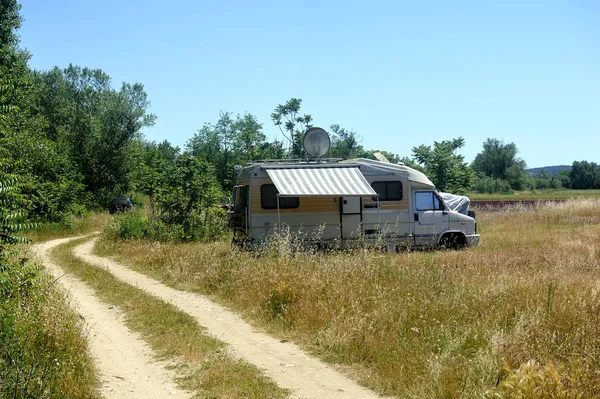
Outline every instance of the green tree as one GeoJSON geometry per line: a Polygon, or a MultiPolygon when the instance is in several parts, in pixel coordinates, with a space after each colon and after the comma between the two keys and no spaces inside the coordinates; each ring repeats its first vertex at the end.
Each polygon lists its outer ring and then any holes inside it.
{"type": "Polygon", "coordinates": [[[413,157],[419,165],[423,167],[425,172],[439,190],[448,191],[454,193],[464,193],[470,188],[473,177],[473,172],[464,161],[464,156],[457,154],[457,150],[464,146],[464,139],[460,137],[456,139],[434,142],[433,147],[424,145],[412,148],[413,157]]]}
{"type": "Polygon", "coordinates": [[[56,68],[42,75],[41,79],[44,85],[38,104],[41,113],[45,115],[48,122],[47,137],[56,142],[64,142],[77,169],[82,176],[87,191],[91,193],[97,203],[104,204],[112,195],[124,193],[130,188],[130,174],[133,169],[131,151],[135,142],[141,138],[141,128],[154,124],[155,116],[146,112],[149,105],[143,85],[124,83],[119,91],[112,89],[110,77],[102,71],[71,65],[63,70],[56,68]]]}
{"type": "Polygon", "coordinates": [[[234,118],[230,112],[221,112],[216,124],[207,123],[186,143],[185,150],[194,156],[214,166],[217,179],[225,191],[229,192],[232,188],[234,175],[234,165],[262,159],[279,159],[284,157],[284,152],[281,143],[277,142],[270,143],[265,141],[266,137],[262,132],[262,126],[254,115],[246,114],[242,116],[238,115],[234,118]]]}
{"type": "Polygon", "coordinates": [[[570,178],[572,189],[585,189],[600,188],[600,166],[594,162],[582,161],[574,161],[570,173],[570,178]]]}
{"type": "Polygon", "coordinates": [[[213,239],[223,233],[224,211],[217,206],[224,200],[224,195],[215,176],[214,166],[187,153],[184,154],[176,159],[175,163],[168,169],[161,180],[161,184],[156,195],[156,203],[159,210],[158,219],[161,223],[167,225],[171,235],[171,239],[187,241],[213,239]]]}
{"type": "Polygon", "coordinates": [[[335,158],[349,159],[352,158],[363,157],[368,154],[360,143],[361,139],[355,131],[346,129],[337,124],[334,124],[329,127],[333,134],[332,139],[331,148],[329,152],[329,156],[335,158]]]}
{"type": "Polygon", "coordinates": [[[481,176],[486,176],[495,179],[507,180],[514,190],[521,190],[525,188],[527,177],[525,169],[526,165],[524,161],[517,157],[518,149],[514,143],[505,144],[500,140],[493,138],[488,138],[483,144],[483,151],[477,154],[471,165],[472,169],[481,176]]]}
{"type": "Polygon", "coordinates": [[[151,213],[154,213],[155,207],[155,196],[160,188],[165,174],[171,169],[179,155],[179,148],[173,146],[166,140],[160,143],[144,141],[143,140],[137,143],[136,149],[133,152],[136,166],[133,172],[133,191],[143,193],[149,197],[151,213]]]}
{"type": "Polygon", "coordinates": [[[273,123],[278,126],[282,134],[290,143],[290,148],[289,155],[293,158],[302,158],[305,156],[302,142],[304,134],[312,125],[312,116],[309,114],[299,115],[302,99],[292,98],[285,103],[277,106],[271,116],[273,123]]]}
{"type": "Polygon", "coordinates": [[[561,170],[557,175],[557,177],[560,181],[562,187],[567,188],[572,188],[571,180],[570,175],[571,171],[569,170],[561,170]]]}
{"type": "Polygon", "coordinates": [[[265,143],[266,137],[262,132],[262,126],[254,115],[246,113],[242,116],[238,116],[234,124],[236,133],[233,146],[236,157],[236,162],[240,163],[242,162],[255,161],[264,158],[263,144],[265,143]]]}

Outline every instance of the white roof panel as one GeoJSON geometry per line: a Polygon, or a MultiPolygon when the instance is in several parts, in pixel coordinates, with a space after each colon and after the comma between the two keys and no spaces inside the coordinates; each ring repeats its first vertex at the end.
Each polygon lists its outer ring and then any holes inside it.
{"type": "Polygon", "coordinates": [[[287,168],[283,167],[265,168],[269,176],[277,188],[280,196],[377,196],[377,193],[374,191],[356,166],[348,167],[332,166],[326,166],[322,167],[293,167],[287,168]]]}

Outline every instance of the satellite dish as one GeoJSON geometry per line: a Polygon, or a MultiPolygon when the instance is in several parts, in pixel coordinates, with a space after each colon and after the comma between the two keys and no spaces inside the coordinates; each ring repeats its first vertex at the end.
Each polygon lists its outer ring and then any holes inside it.
{"type": "Polygon", "coordinates": [[[328,133],[324,129],[317,127],[312,127],[305,133],[303,142],[304,146],[304,149],[309,156],[315,158],[320,158],[326,155],[329,151],[331,142],[328,133]]]}

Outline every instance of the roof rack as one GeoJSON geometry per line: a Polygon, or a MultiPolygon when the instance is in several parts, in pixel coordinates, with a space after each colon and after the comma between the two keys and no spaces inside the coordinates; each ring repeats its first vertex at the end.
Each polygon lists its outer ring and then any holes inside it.
{"type": "Polygon", "coordinates": [[[267,163],[277,163],[298,164],[309,164],[332,163],[337,163],[343,160],[342,158],[322,158],[317,160],[311,159],[305,158],[307,159],[271,159],[252,161],[248,162],[247,165],[253,165],[267,163]]]}

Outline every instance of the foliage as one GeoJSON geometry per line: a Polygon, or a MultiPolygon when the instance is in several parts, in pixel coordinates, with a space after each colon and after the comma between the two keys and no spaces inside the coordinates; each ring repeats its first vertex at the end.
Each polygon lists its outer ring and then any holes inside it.
{"type": "Polygon", "coordinates": [[[113,90],[110,77],[102,71],[71,65],[63,70],[57,68],[45,73],[40,74],[39,79],[42,88],[37,104],[41,112],[47,119],[46,137],[59,143],[63,143],[78,173],[82,176],[86,191],[90,192],[96,203],[103,205],[113,196],[126,192],[130,186],[130,174],[132,169],[131,154],[133,143],[141,138],[140,129],[145,126],[151,126],[155,120],[155,116],[146,112],[149,105],[143,85],[124,83],[119,91],[113,90]]]}
{"type": "Polygon", "coordinates": [[[147,185],[139,185],[151,195],[150,215],[146,215],[139,211],[127,212],[114,218],[106,230],[111,238],[131,239],[142,239],[146,238],[165,241],[213,240],[224,234],[226,226],[225,209],[220,206],[224,201],[224,194],[216,179],[214,166],[188,153],[179,155],[171,161],[161,157],[152,145],[148,145],[151,151],[150,159],[156,161],[162,171],[158,172],[147,165],[142,166],[150,170],[151,182],[147,185]]]}
{"type": "Polygon", "coordinates": [[[312,117],[310,114],[298,115],[302,104],[302,99],[292,98],[285,103],[277,106],[271,116],[272,121],[280,130],[283,136],[289,141],[290,145],[289,156],[292,158],[304,158],[305,156],[302,142],[304,134],[312,125],[312,117]]]}
{"type": "Polygon", "coordinates": [[[513,191],[509,183],[505,180],[500,179],[496,179],[486,176],[476,176],[473,180],[473,184],[471,188],[474,192],[479,193],[512,193],[513,191]]]}
{"type": "Polygon", "coordinates": [[[281,143],[277,142],[267,142],[266,137],[262,132],[262,126],[252,114],[239,115],[234,118],[230,112],[221,112],[218,121],[214,124],[207,123],[186,143],[186,150],[192,155],[214,166],[217,179],[223,190],[230,192],[233,185],[234,175],[234,165],[262,159],[281,159],[284,155],[281,143]]]}
{"type": "Polygon", "coordinates": [[[495,179],[507,179],[507,170],[516,162],[517,146],[513,143],[505,144],[500,140],[492,138],[488,138],[483,144],[483,151],[477,154],[472,163],[472,167],[474,171],[483,175],[491,177],[495,179]]]}
{"type": "Polygon", "coordinates": [[[429,146],[423,145],[413,148],[413,157],[417,163],[423,166],[425,172],[439,190],[446,191],[458,194],[463,194],[470,188],[473,177],[473,172],[464,161],[464,157],[455,152],[464,146],[464,139],[460,137],[456,139],[448,140],[439,142],[435,141],[433,149],[429,146]]]}
{"type": "Polygon", "coordinates": [[[471,165],[472,169],[481,176],[486,176],[495,179],[507,180],[513,190],[521,190],[525,189],[527,175],[525,170],[526,166],[525,162],[521,159],[517,157],[518,149],[514,143],[505,144],[500,140],[493,138],[488,138],[483,144],[483,151],[477,154],[471,165]]]}
{"type": "Polygon", "coordinates": [[[539,172],[531,175],[528,184],[532,189],[559,189],[563,187],[564,177],[548,173],[543,169],[539,172]]]}
{"type": "Polygon", "coordinates": [[[220,236],[224,228],[219,226],[220,220],[218,212],[213,210],[223,199],[223,194],[216,179],[213,166],[186,153],[175,161],[173,168],[169,170],[156,196],[156,203],[159,210],[158,217],[159,221],[175,228],[177,232],[174,239],[185,241],[201,239],[205,240],[220,236]]]}
{"type": "Polygon", "coordinates": [[[600,188],[600,166],[594,162],[582,161],[574,161],[569,175],[572,189],[596,189],[600,188]]]}

